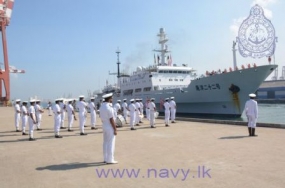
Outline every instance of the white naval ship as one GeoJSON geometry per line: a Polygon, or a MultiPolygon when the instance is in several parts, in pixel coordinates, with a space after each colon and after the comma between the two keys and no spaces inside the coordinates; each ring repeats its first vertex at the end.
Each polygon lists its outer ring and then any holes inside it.
{"type": "MultiPolygon", "coordinates": [[[[151,98],[155,98],[156,107],[159,112],[164,112],[162,107],[164,98],[174,97],[177,105],[177,116],[205,115],[236,117],[240,117],[243,111],[245,103],[248,98],[248,93],[255,93],[263,81],[276,69],[277,65],[262,65],[264,66],[249,65],[240,69],[220,71],[209,73],[207,72],[205,76],[197,77],[194,69],[184,64],[180,66],[169,61],[169,55],[167,61],[166,56],[169,52],[166,44],[168,40],[163,28],[161,27],[158,35],[161,49],[155,51],[160,53],[160,61],[155,64],[148,67],[139,66],[132,74],[128,75],[120,73],[119,60],[119,52],[117,52],[118,56],[118,73],[117,71],[118,83],[115,85],[109,85],[105,86],[101,93],[97,93],[97,102],[104,93],[114,92],[114,96],[113,101],[127,99],[128,101],[133,98],[140,98],[144,101],[151,98]]],[[[235,56],[235,51],[233,46],[234,54],[235,56]]]]}

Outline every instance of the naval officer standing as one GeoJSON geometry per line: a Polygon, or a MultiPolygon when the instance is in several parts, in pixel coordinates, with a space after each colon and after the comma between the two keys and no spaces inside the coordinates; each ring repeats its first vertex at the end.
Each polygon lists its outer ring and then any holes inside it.
{"type": "Polygon", "coordinates": [[[20,99],[16,99],[15,101],[16,103],[14,107],[15,113],[15,117],[14,117],[16,132],[20,132],[19,128],[21,111],[20,110],[20,101],[21,101],[20,99]]]}
{"type": "Polygon", "coordinates": [[[164,105],[165,113],[165,126],[168,127],[169,125],[170,111],[170,105],[168,101],[169,101],[169,98],[166,98],[165,101],[164,105]]]}
{"type": "Polygon", "coordinates": [[[114,164],[118,163],[118,162],[114,160],[115,143],[115,139],[117,134],[117,131],[115,121],[113,117],[114,113],[113,111],[114,109],[109,105],[112,104],[112,98],[113,94],[111,93],[101,96],[105,99],[103,104],[101,105],[100,110],[100,117],[103,124],[102,123],[103,133],[103,150],[104,162],[108,164],[114,164]]]}
{"type": "Polygon", "coordinates": [[[76,120],[74,109],[73,104],[72,106],[73,99],[69,99],[68,104],[66,107],[68,116],[68,131],[70,132],[74,131],[70,128],[72,128],[73,121],[76,120]]]}
{"type": "Polygon", "coordinates": [[[30,102],[30,106],[28,111],[29,117],[29,137],[30,135],[29,141],[34,141],[36,140],[33,135],[34,126],[38,123],[37,122],[35,112],[35,106],[34,108],[35,100],[31,99],[30,102]]]}
{"type": "Polygon", "coordinates": [[[21,113],[22,117],[21,115],[22,119],[22,135],[27,135],[27,133],[25,133],[26,126],[27,124],[28,118],[27,103],[29,102],[24,101],[23,103],[22,101],[21,113]]]}
{"type": "Polygon", "coordinates": [[[170,106],[171,116],[171,122],[174,123],[175,123],[176,109],[177,108],[176,103],[174,100],[174,97],[169,98],[172,100],[169,102],[170,106]]]}
{"type": "Polygon", "coordinates": [[[65,102],[63,98],[60,99],[60,104],[59,104],[61,111],[61,120],[60,129],[66,129],[66,127],[64,125],[65,118],[66,106],[64,102],[65,102]]]}
{"type": "Polygon", "coordinates": [[[36,100],[35,105],[35,109],[37,120],[37,129],[38,131],[43,130],[39,127],[41,127],[42,116],[42,112],[43,114],[44,112],[40,104],[40,100],[36,100]]]}
{"type": "Polygon", "coordinates": [[[59,105],[60,101],[60,99],[56,99],[55,102],[55,104],[53,108],[54,116],[54,128],[55,138],[63,138],[61,137],[63,136],[59,135],[61,120],[61,109],[59,105]]]}
{"type": "Polygon", "coordinates": [[[122,108],[123,112],[123,116],[124,118],[126,123],[127,123],[128,109],[128,105],[126,101],[128,100],[126,99],[123,100],[122,108]]]}
{"type": "Polygon", "coordinates": [[[151,102],[148,103],[148,105],[150,112],[150,124],[151,128],[155,128],[154,123],[155,125],[155,117],[156,107],[154,101],[156,99],[152,98],[151,97],[151,102]]]}
{"type": "Polygon", "coordinates": [[[86,119],[85,113],[86,115],[86,109],[87,105],[84,100],[84,96],[82,95],[80,96],[79,97],[78,107],[79,109],[79,123],[80,131],[80,135],[86,135],[88,134],[84,133],[84,126],[86,121],[85,117],[86,119]]]}
{"type": "Polygon", "coordinates": [[[91,97],[90,100],[91,100],[88,106],[90,110],[91,120],[91,129],[97,130],[99,128],[96,128],[96,108],[94,102],[95,98],[93,97],[91,97]]]}
{"type": "Polygon", "coordinates": [[[129,109],[130,120],[130,124],[131,130],[136,130],[134,127],[135,123],[136,111],[136,107],[134,103],[134,99],[132,99],[130,100],[131,104],[130,102],[128,109],[129,109]]]}
{"type": "Polygon", "coordinates": [[[258,116],[258,107],[257,102],[253,99],[257,96],[256,95],[252,93],[253,94],[249,94],[250,99],[246,102],[244,110],[248,120],[248,126],[249,136],[258,136],[254,134],[256,133],[255,132],[256,124],[258,116]]]}

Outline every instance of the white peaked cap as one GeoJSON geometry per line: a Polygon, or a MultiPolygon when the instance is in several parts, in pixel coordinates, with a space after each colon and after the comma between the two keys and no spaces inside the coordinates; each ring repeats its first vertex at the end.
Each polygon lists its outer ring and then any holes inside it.
{"type": "Polygon", "coordinates": [[[84,95],[80,95],[79,98],[84,98],[84,95]]]}
{"type": "Polygon", "coordinates": [[[130,102],[133,102],[134,100],[135,99],[131,99],[130,102]]]}
{"type": "Polygon", "coordinates": [[[257,96],[253,93],[249,94],[249,97],[255,97],[257,96]]]}
{"type": "Polygon", "coordinates": [[[22,100],[20,99],[16,99],[15,102],[20,102],[22,100]]]}
{"type": "Polygon", "coordinates": [[[108,98],[114,95],[113,94],[113,93],[109,93],[102,96],[102,98],[105,98],[103,99],[108,98]]]}
{"type": "Polygon", "coordinates": [[[169,100],[169,98],[165,98],[165,100],[169,100]]]}
{"type": "Polygon", "coordinates": [[[170,99],[174,99],[174,97],[170,97],[170,99]]]}

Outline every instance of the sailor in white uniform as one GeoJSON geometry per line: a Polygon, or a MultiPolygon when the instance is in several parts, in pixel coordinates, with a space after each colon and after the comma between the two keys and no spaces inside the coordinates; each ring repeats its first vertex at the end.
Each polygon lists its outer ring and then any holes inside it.
{"type": "Polygon", "coordinates": [[[25,133],[27,123],[29,115],[28,117],[27,105],[28,103],[27,101],[23,101],[22,104],[21,110],[22,124],[22,135],[27,135],[29,134],[25,133]]]}
{"type": "Polygon", "coordinates": [[[34,126],[38,123],[37,122],[35,112],[35,106],[34,108],[35,100],[31,99],[30,102],[30,106],[28,111],[29,117],[29,141],[34,141],[36,140],[33,135],[34,126]]]}
{"type": "Polygon", "coordinates": [[[74,131],[72,129],[73,121],[76,120],[77,120],[75,116],[75,113],[74,108],[72,104],[73,103],[73,99],[69,99],[68,102],[67,106],[66,107],[67,112],[68,116],[68,131],[70,132],[74,131]]]}
{"type": "Polygon", "coordinates": [[[254,134],[256,133],[255,132],[256,124],[258,116],[258,108],[257,101],[256,101],[253,99],[257,96],[256,95],[252,93],[253,94],[249,94],[250,99],[245,103],[245,108],[244,110],[248,120],[248,126],[249,136],[258,136],[254,134]]]}
{"type": "Polygon", "coordinates": [[[150,122],[150,111],[148,105],[150,103],[150,99],[147,99],[145,106],[146,106],[146,117],[150,122]]]}
{"type": "Polygon", "coordinates": [[[127,118],[129,109],[128,111],[128,105],[126,101],[127,101],[127,99],[123,99],[122,109],[123,111],[123,116],[125,120],[126,124],[127,122],[127,118]]]}
{"type": "Polygon", "coordinates": [[[61,118],[61,109],[59,105],[59,104],[61,100],[62,99],[56,99],[55,101],[55,105],[53,106],[54,118],[54,128],[55,138],[62,138],[61,134],[60,136],[59,134],[60,130],[61,118]]]}
{"type": "Polygon", "coordinates": [[[96,128],[96,108],[94,103],[95,97],[91,97],[90,100],[91,100],[89,104],[88,103],[89,110],[90,108],[91,123],[91,129],[97,130],[99,128],[96,128]]]}
{"type": "Polygon", "coordinates": [[[117,134],[117,131],[114,118],[114,114],[113,110],[115,110],[109,105],[112,104],[112,98],[113,94],[109,93],[102,96],[105,100],[105,101],[101,106],[99,112],[100,110],[100,117],[102,122],[103,134],[103,150],[104,162],[108,164],[114,164],[118,163],[118,162],[114,160],[115,143],[115,139],[117,134]]]}
{"type": "Polygon", "coordinates": [[[80,135],[86,135],[88,134],[84,133],[84,127],[86,120],[85,121],[86,115],[85,117],[87,104],[84,101],[84,96],[82,95],[80,96],[79,97],[79,101],[77,105],[78,105],[79,113],[79,123],[80,131],[80,135]]]}
{"type": "Polygon", "coordinates": [[[151,128],[155,128],[154,123],[155,125],[155,117],[156,107],[154,101],[156,100],[153,98],[151,98],[151,102],[149,102],[148,106],[150,110],[150,124],[151,128]]]}
{"type": "Polygon", "coordinates": [[[139,123],[144,123],[142,122],[143,114],[143,104],[142,99],[139,100],[140,108],[140,114],[139,123]]]}
{"type": "Polygon", "coordinates": [[[115,121],[116,119],[119,113],[120,115],[121,111],[121,104],[120,106],[121,100],[117,100],[117,102],[114,106],[114,110],[115,114],[114,112],[115,116],[115,121]]]}
{"type": "Polygon", "coordinates": [[[174,100],[174,97],[169,98],[172,100],[169,102],[170,106],[171,116],[171,122],[174,123],[175,123],[176,109],[177,108],[176,103],[174,100]]]}
{"type": "Polygon", "coordinates": [[[21,101],[20,99],[16,99],[15,101],[15,105],[14,107],[15,113],[14,120],[15,124],[16,132],[21,132],[19,129],[20,119],[21,115],[20,106],[20,101],[21,101]]]}
{"type": "Polygon", "coordinates": [[[37,120],[37,124],[36,124],[38,132],[39,131],[43,130],[39,127],[41,127],[42,116],[42,112],[43,114],[44,112],[40,104],[40,100],[36,100],[35,104],[35,108],[37,120]]]}
{"type": "Polygon", "coordinates": [[[139,99],[135,99],[136,112],[135,121],[136,126],[139,126],[140,118],[140,106],[139,99]]]}
{"type": "Polygon", "coordinates": [[[134,103],[134,99],[131,99],[130,102],[131,102],[128,107],[129,111],[130,119],[130,124],[131,130],[136,130],[134,127],[135,123],[136,111],[136,107],[134,103]]]}
{"type": "Polygon", "coordinates": [[[168,127],[169,126],[170,112],[170,105],[168,101],[169,101],[169,98],[166,98],[164,103],[165,115],[165,126],[168,127]]]}
{"type": "Polygon", "coordinates": [[[64,102],[65,102],[64,99],[61,98],[60,100],[60,104],[59,104],[61,111],[61,120],[60,129],[66,129],[66,127],[64,125],[65,118],[66,106],[64,102]]]}
{"type": "Polygon", "coordinates": [[[51,102],[48,102],[48,108],[47,106],[48,110],[48,115],[51,116],[52,116],[52,106],[51,102]]]}

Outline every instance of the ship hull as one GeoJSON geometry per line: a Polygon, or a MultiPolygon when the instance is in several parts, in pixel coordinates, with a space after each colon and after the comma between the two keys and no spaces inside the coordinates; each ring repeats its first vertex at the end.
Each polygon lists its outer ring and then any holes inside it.
{"type": "Polygon", "coordinates": [[[235,117],[239,117],[242,115],[245,103],[248,99],[249,93],[255,93],[261,84],[272,72],[278,65],[265,65],[256,67],[233,71],[234,72],[223,73],[192,80],[188,87],[184,88],[171,89],[152,91],[142,93],[131,96],[122,96],[119,94],[115,94],[113,101],[126,98],[128,101],[133,98],[141,98],[144,100],[151,98],[155,98],[156,107],[159,112],[163,113],[163,99],[171,97],[175,97],[175,101],[177,106],[177,115],[188,116],[214,116],[235,117]],[[236,94],[229,90],[232,84],[240,89],[236,94]]]}

